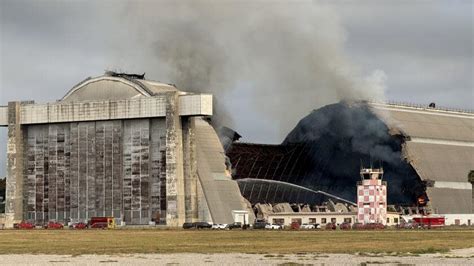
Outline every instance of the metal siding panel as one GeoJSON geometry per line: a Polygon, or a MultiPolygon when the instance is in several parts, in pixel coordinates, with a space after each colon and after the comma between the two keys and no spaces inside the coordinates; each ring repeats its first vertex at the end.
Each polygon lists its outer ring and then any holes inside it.
{"type": "Polygon", "coordinates": [[[460,182],[467,182],[467,177],[470,170],[474,169],[474,147],[468,147],[449,145],[407,142],[406,149],[408,159],[414,167],[422,179],[426,180],[460,182]]]}
{"type": "Polygon", "coordinates": [[[474,142],[474,136],[473,132],[474,126],[474,115],[467,113],[450,113],[433,110],[420,110],[394,106],[379,106],[375,106],[374,111],[379,117],[391,127],[400,129],[409,136],[415,137],[452,140],[474,142]]]}
{"type": "Polygon", "coordinates": [[[113,154],[112,152],[113,124],[109,122],[105,126],[105,134],[104,132],[105,138],[104,140],[105,142],[104,146],[105,150],[105,163],[104,167],[105,176],[104,183],[105,215],[108,216],[112,216],[113,214],[112,208],[113,202],[112,196],[113,192],[113,186],[112,188],[113,180],[113,154]]]}
{"type": "MultiPolygon", "coordinates": [[[[127,176],[127,183],[130,179],[130,188],[131,192],[130,197],[130,213],[131,217],[129,222],[133,224],[147,224],[149,220],[148,213],[149,209],[148,204],[149,200],[148,185],[149,187],[148,181],[149,139],[149,119],[144,119],[140,120],[132,120],[128,121],[130,128],[128,129],[127,138],[131,141],[127,144],[131,154],[125,157],[130,159],[130,176],[127,176]]],[[[124,191],[128,191],[128,189],[124,189],[124,191]]]]}
{"type": "Polygon", "coordinates": [[[57,183],[56,185],[57,177],[56,169],[57,163],[57,158],[56,154],[57,148],[57,125],[49,125],[48,128],[48,182],[49,186],[48,191],[48,215],[50,220],[56,220],[57,218],[56,214],[57,198],[57,183]]]}
{"type": "Polygon", "coordinates": [[[89,218],[96,216],[95,209],[95,198],[96,200],[95,191],[95,160],[96,156],[95,145],[95,122],[91,122],[93,123],[88,123],[87,134],[87,164],[86,197],[87,197],[86,210],[87,212],[86,217],[89,218]]]}
{"type": "Polygon", "coordinates": [[[453,214],[472,213],[472,190],[460,189],[436,188],[427,188],[427,193],[430,200],[430,204],[433,209],[434,213],[447,214],[453,214]]]}
{"type": "Polygon", "coordinates": [[[105,192],[105,212],[107,216],[113,216],[112,209],[112,197],[113,189],[112,184],[113,172],[113,168],[112,139],[113,138],[112,131],[112,124],[109,122],[105,128],[105,192]]]}
{"type": "Polygon", "coordinates": [[[149,148],[150,138],[149,125],[150,121],[146,119],[146,123],[144,123],[144,127],[141,128],[140,159],[140,208],[141,212],[140,217],[140,224],[147,224],[150,220],[149,209],[150,211],[150,195],[149,190],[150,186],[149,167],[150,150],[149,148]]]}
{"type": "Polygon", "coordinates": [[[160,200],[164,198],[161,195],[161,187],[164,182],[161,177],[166,176],[165,169],[162,167],[164,158],[163,154],[166,149],[165,139],[166,141],[166,125],[164,119],[152,119],[150,129],[150,178],[150,217],[155,218],[157,223],[165,223],[166,214],[162,212],[160,205],[160,200]]]}
{"type": "Polygon", "coordinates": [[[27,209],[28,215],[30,219],[36,219],[36,177],[35,160],[36,156],[35,152],[36,144],[36,137],[34,131],[32,127],[27,127],[27,142],[26,158],[25,162],[26,166],[27,188],[27,209]]]}
{"type": "Polygon", "coordinates": [[[97,122],[96,125],[96,173],[95,184],[96,196],[95,200],[96,210],[96,214],[99,216],[106,216],[104,207],[105,203],[105,177],[106,153],[105,132],[106,122],[97,122]]]}
{"type": "Polygon", "coordinates": [[[132,130],[131,137],[132,135],[131,158],[131,166],[132,170],[131,175],[131,210],[132,212],[131,221],[134,225],[140,222],[140,168],[141,132],[141,125],[140,121],[132,120],[132,130]]]}
{"type": "Polygon", "coordinates": [[[132,144],[132,129],[131,120],[124,120],[123,137],[123,196],[123,210],[124,220],[127,224],[131,222],[131,201],[132,191],[131,193],[132,185],[132,156],[131,152],[132,144]]]}
{"type": "Polygon", "coordinates": [[[42,147],[43,153],[42,151],[43,159],[43,211],[44,221],[47,222],[49,221],[49,191],[50,187],[49,182],[49,156],[48,133],[48,127],[46,126],[42,126],[42,147]]]}
{"type": "Polygon", "coordinates": [[[70,217],[73,219],[77,219],[80,217],[78,216],[79,210],[78,208],[79,204],[79,132],[78,123],[71,123],[70,132],[70,137],[71,135],[70,142],[70,175],[69,179],[70,185],[70,217]]]}
{"type": "Polygon", "coordinates": [[[123,179],[122,174],[122,121],[113,121],[112,124],[113,128],[112,129],[112,187],[113,191],[112,196],[112,204],[113,216],[117,218],[122,217],[122,183],[123,179]]]}
{"type": "Polygon", "coordinates": [[[64,222],[65,215],[64,211],[65,193],[64,195],[65,187],[65,177],[64,175],[66,171],[65,166],[65,140],[64,125],[57,124],[57,128],[56,145],[56,205],[57,219],[62,222],[64,222]]]}
{"type": "Polygon", "coordinates": [[[88,123],[78,123],[78,140],[79,138],[78,147],[78,216],[79,219],[87,219],[86,215],[87,211],[87,184],[88,148],[88,123]]]}
{"type": "Polygon", "coordinates": [[[70,218],[74,221],[89,219],[93,216],[112,215],[118,218],[124,217],[127,223],[146,224],[159,213],[163,213],[162,195],[166,191],[161,189],[165,182],[164,161],[166,128],[165,119],[156,119],[154,137],[150,137],[150,119],[138,120],[72,123],[28,126],[26,147],[25,176],[27,183],[26,201],[27,217],[35,218],[40,222],[56,219],[62,221],[70,218]],[[134,201],[132,218],[132,196],[134,201]],[[132,195],[132,179],[134,183],[132,195]]]}
{"type": "Polygon", "coordinates": [[[64,182],[64,219],[69,219],[70,217],[70,144],[70,124],[64,124],[63,126],[64,138],[64,158],[63,162],[64,166],[63,170],[64,182]]]}
{"type": "Polygon", "coordinates": [[[47,140],[47,134],[46,130],[47,128],[41,125],[31,128],[31,132],[32,132],[35,138],[35,143],[34,152],[35,156],[34,160],[35,182],[36,187],[35,200],[36,218],[39,223],[42,223],[45,219],[45,203],[44,199],[45,191],[45,160],[44,151],[45,153],[44,145],[47,145],[46,138],[47,140]]]}

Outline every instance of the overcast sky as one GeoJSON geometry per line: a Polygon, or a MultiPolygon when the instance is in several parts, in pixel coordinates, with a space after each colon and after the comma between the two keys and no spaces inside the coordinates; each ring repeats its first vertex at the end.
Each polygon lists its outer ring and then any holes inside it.
{"type": "MultiPolygon", "coordinates": [[[[0,0],[0,106],[12,100],[34,100],[38,102],[48,102],[58,100],[73,86],[87,77],[100,75],[107,69],[147,73],[146,78],[171,83],[175,83],[167,65],[159,52],[151,53],[149,41],[153,35],[159,35],[166,30],[179,29],[169,17],[192,13],[194,6],[181,13],[171,2],[157,1],[153,3],[145,1],[39,1],[0,0]],[[159,20],[163,15],[168,20],[159,20]]],[[[435,1],[381,0],[375,1],[295,1],[288,3],[265,1],[260,11],[263,17],[268,18],[265,6],[279,5],[278,13],[287,11],[288,23],[293,23],[292,17],[307,16],[293,7],[297,5],[310,5],[316,12],[303,21],[306,25],[319,24],[318,16],[322,16],[329,26],[338,31],[335,42],[343,51],[345,60],[357,67],[361,75],[369,76],[376,71],[383,74],[385,100],[426,104],[433,102],[446,107],[474,109],[473,68],[473,1],[435,1]]],[[[285,102],[287,95],[273,96],[263,89],[261,94],[254,94],[259,88],[242,80],[233,83],[233,89],[219,96],[232,120],[232,126],[249,142],[279,143],[303,115],[320,106],[334,102],[336,98],[319,101],[313,100],[315,96],[298,98],[285,102]],[[271,101],[275,96],[276,102],[283,110],[291,110],[293,104],[304,106],[290,115],[281,115],[281,122],[265,115],[265,104],[251,104],[251,97],[267,97],[271,101]]],[[[246,21],[246,9],[250,1],[219,4],[205,1],[206,8],[225,17],[229,9],[242,5],[244,12],[238,11],[242,21],[246,21]]],[[[0,128],[0,177],[5,175],[6,128],[0,128]]],[[[254,84],[262,85],[266,78],[271,78],[272,67],[267,65],[266,76],[254,84]]],[[[253,26],[252,22],[240,24],[235,36],[246,26],[250,32],[253,26]]],[[[314,38],[306,38],[306,40],[326,42],[321,34],[314,38]]],[[[232,47],[235,52],[240,47],[237,40],[232,47]]],[[[288,92],[293,89],[289,82],[288,92]]],[[[269,28],[274,27],[273,23],[268,23],[269,28]]],[[[250,6],[249,13],[255,15],[250,6]]]]}

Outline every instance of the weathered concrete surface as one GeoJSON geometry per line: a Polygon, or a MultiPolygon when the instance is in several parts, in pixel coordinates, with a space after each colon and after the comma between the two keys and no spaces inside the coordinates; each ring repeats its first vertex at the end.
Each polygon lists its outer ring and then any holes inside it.
{"type": "Polygon", "coordinates": [[[185,194],[185,204],[186,216],[185,218],[186,222],[194,222],[199,220],[198,213],[197,183],[197,174],[196,151],[195,135],[194,131],[195,123],[195,118],[190,117],[188,118],[182,119],[183,131],[183,152],[184,158],[183,162],[185,194]]]}
{"type": "Polygon", "coordinates": [[[204,115],[211,116],[213,113],[213,105],[212,101],[213,101],[212,95],[208,94],[191,94],[187,95],[179,95],[179,116],[187,116],[204,115]]]}
{"type": "Polygon", "coordinates": [[[210,213],[213,223],[225,223],[229,224],[235,222],[231,211],[238,210],[247,210],[247,207],[242,196],[238,185],[236,181],[231,179],[230,173],[226,168],[224,151],[222,146],[215,131],[211,125],[202,119],[197,118],[195,122],[196,150],[197,152],[197,168],[199,179],[210,213]]]}
{"type": "Polygon", "coordinates": [[[181,121],[178,114],[178,94],[174,92],[168,92],[166,99],[166,171],[166,195],[167,203],[166,224],[173,227],[181,226],[185,220],[185,204],[183,166],[183,155],[182,132],[182,128],[181,121]]]}
{"type": "Polygon", "coordinates": [[[8,125],[8,106],[0,106],[0,127],[7,127],[8,125]]]}
{"type": "Polygon", "coordinates": [[[131,254],[109,255],[83,255],[79,256],[57,255],[33,255],[29,254],[13,255],[0,255],[1,261],[8,265],[30,265],[33,260],[35,265],[50,265],[55,263],[62,264],[83,265],[108,264],[112,263],[115,265],[141,265],[145,264],[172,265],[377,265],[381,264],[386,265],[472,265],[474,261],[474,251],[472,247],[467,249],[456,250],[446,253],[439,253],[423,254],[416,256],[405,256],[401,255],[395,256],[386,256],[378,254],[357,255],[349,254],[304,253],[298,254],[254,254],[238,253],[210,254],[188,253],[162,254],[131,254]]]}
{"type": "Polygon", "coordinates": [[[164,117],[166,114],[166,101],[164,96],[158,96],[154,97],[111,101],[100,101],[82,102],[62,103],[38,104],[26,105],[21,108],[21,124],[59,123],[64,122],[94,121],[101,120],[130,119],[135,118],[164,117]]]}
{"type": "MultiPolygon", "coordinates": [[[[19,122],[22,124],[30,124],[53,123],[70,122],[87,121],[110,120],[140,118],[161,117],[166,117],[166,95],[161,94],[153,97],[141,97],[137,99],[129,99],[110,101],[99,101],[81,102],[37,104],[32,104],[22,105],[20,113],[21,113],[19,122]]],[[[176,108],[176,115],[186,116],[201,115],[212,115],[212,95],[182,95],[176,97],[180,104],[176,108]]],[[[0,115],[4,116],[4,110],[0,115]]]]}
{"type": "Polygon", "coordinates": [[[21,102],[8,102],[8,131],[7,154],[7,175],[6,184],[5,227],[12,228],[13,224],[22,220],[23,210],[23,199],[24,201],[23,192],[23,133],[20,123],[20,116],[19,114],[21,106],[21,102]]]}

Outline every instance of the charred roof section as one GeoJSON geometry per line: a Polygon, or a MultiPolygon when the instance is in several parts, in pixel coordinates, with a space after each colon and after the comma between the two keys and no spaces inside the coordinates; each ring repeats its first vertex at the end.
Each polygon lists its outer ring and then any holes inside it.
{"type": "Polygon", "coordinates": [[[136,74],[124,73],[120,73],[112,71],[107,71],[106,70],[105,75],[110,76],[116,77],[120,77],[128,79],[145,79],[145,73],[141,74],[136,74]]]}
{"type": "Polygon", "coordinates": [[[368,165],[375,164],[383,166],[385,171],[385,180],[388,184],[388,203],[405,206],[418,206],[420,198],[426,199],[425,185],[411,165],[403,158],[403,135],[392,135],[389,128],[378,116],[373,113],[368,105],[361,103],[336,103],[314,111],[302,119],[281,145],[261,145],[235,142],[227,152],[235,171],[234,179],[253,178],[277,180],[305,187],[314,190],[320,190],[352,201],[356,199],[356,183],[359,179],[359,171],[362,164],[368,165]]]}

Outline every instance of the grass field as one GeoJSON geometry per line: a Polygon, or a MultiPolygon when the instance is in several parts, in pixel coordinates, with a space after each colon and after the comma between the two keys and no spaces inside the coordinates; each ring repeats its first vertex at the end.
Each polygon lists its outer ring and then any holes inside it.
{"type": "Polygon", "coordinates": [[[302,252],[321,253],[393,253],[402,254],[411,253],[415,254],[426,253],[443,252],[452,249],[474,247],[474,230],[436,230],[402,231],[390,230],[378,231],[239,231],[145,230],[132,229],[134,230],[86,230],[82,231],[64,230],[4,230],[0,231],[0,254],[24,253],[43,254],[66,254],[70,255],[93,254],[149,253],[180,253],[184,252],[203,253],[296,253],[302,252]]]}

